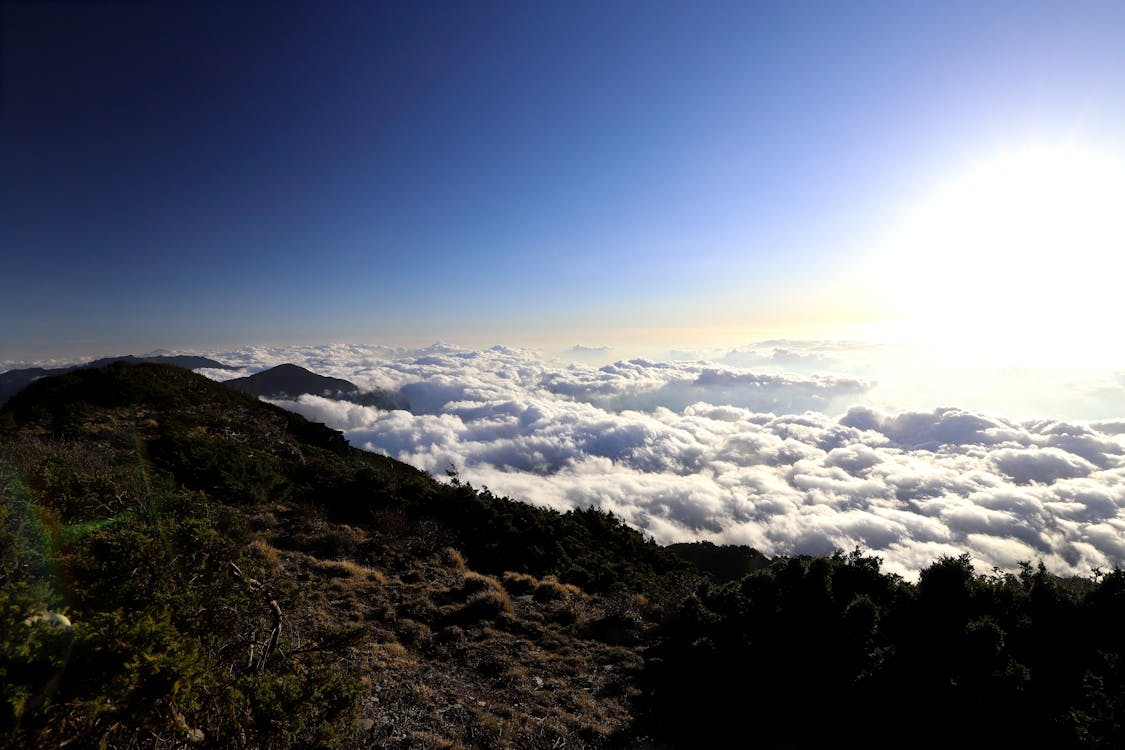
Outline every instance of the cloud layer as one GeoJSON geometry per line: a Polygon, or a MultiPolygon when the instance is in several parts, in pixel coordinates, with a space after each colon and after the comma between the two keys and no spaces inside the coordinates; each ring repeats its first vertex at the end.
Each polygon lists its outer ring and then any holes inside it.
{"type": "Polygon", "coordinates": [[[531,352],[498,347],[479,352],[441,344],[415,351],[360,346],[254,349],[216,355],[251,372],[286,360],[363,385],[398,391],[411,403],[411,411],[388,411],[310,396],[282,405],[344,431],[354,445],[398,458],[440,476],[452,464],[467,481],[522,500],[560,509],[594,504],[610,510],[662,542],[702,539],[751,545],[768,554],[819,553],[859,545],[883,557],[887,569],[910,576],[941,554],[971,553],[982,569],[1041,559],[1057,573],[1088,574],[1091,568],[1125,565],[1125,429],[1120,421],[1012,420],[955,408],[887,413],[863,405],[870,385],[857,378],[812,374],[770,374],[717,362],[628,360],[600,367],[545,361],[531,352]]]}

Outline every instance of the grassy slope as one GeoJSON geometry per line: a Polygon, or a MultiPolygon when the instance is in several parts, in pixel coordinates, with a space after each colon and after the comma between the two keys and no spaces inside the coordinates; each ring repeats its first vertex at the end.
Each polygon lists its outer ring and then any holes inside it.
{"type": "Polygon", "coordinates": [[[206,745],[238,747],[341,746],[442,747],[473,746],[599,746],[628,725],[632,679],[642,665],[639,634],[658,613],[639,589],[675,591],[687,585],[681,564],[635,532],[597,511],[558,514],[478,492],[467,486],[441,484],[402,463],[349,448],[340,434],[186,371],[143,364],[86,370],[37,382],[9,402],[0,416],[3,505],[0,509],[0,624],[2,628],[0,727],[20,727],[9,739],[28,745],[172,746],[199,739],[206,745]],[[38,610],[62,611],[74,622],[72,646],[69,634],[24,621],[38,610]],[[56,689],[46,683],[63,660],[67,664],[56,689]]]}

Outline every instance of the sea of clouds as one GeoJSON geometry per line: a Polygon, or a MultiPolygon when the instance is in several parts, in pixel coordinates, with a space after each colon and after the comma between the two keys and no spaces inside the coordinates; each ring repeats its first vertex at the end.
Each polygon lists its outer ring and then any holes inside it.
{"type": "Polygon", "coordinates": [[[831,345],[800,351],[769,341],[768,346],[736,350],[708,359],[621,360],[600,365],[588,361],[611,351],[577,348],[568,360],[500,346],[478,352],[442,343],[420,350],[344,345],[284,348],[254,347],[211,355],[242,368],[239,372],[204,371],[221,380],[286,362],[404,396],[411,410],[388,411],[309,395],[281,405],[343,431],[353,445],[400,459],[441,477],[453,466],[464,480],[514,498],[560,510],[596,504],[663,543],[700,539],[750,545],[767,554],[825,553],[859,546],[883,558],[885,569],[910,577],[941,555],[971,554],[981,571],[1041,560],[1056,573],[1088,575],[1092,569],[1125,565],[1125,420],[1010,419],[957,407],[895,412],[870,406],[873,383],[859,376],[815,373],[834,359],[831,345]]]}

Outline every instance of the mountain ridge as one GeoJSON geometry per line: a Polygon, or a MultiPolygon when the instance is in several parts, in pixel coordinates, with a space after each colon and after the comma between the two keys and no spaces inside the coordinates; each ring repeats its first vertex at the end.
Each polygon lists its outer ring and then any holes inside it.
{"type": "Polygon", "coordinates": [[[54,368],[42,368],[38,367],[14,369],[0,372],[0,408],[11,397],[31,383],[41,378],[68,373],[79,369],[104,367],[114,362],[124,362],[132,364],[147,363],[163,363],[191,370],[206,368],[233,370],[237,368],[209,358],[197,355],[159,355],[145,356],[124,355],[120,356],[100,358],[84,363],[54,368]]]}
{"type": "Polygon", "coordinates": [[[336,400],[344,400],[366,406],[373,406],[387,410],[408,409],[409,405],[400,395],[381,390],[364,391],[357,385],[345,379],[324,376],[292,363],[284,363],[249,376],[223,381],[228,387],[263,398],[278,400],[295,400],[302,395],[314,395],[336,400]]]}

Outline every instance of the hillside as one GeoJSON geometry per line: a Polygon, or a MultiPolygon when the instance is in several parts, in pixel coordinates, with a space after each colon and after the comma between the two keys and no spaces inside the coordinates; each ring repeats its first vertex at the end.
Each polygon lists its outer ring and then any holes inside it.
{"type": "Polygon", "coordinates": [[[4,499],[0,545],[0,632],[4,633],[0,727],[20,726],[16,744],[43,748],[69,741],[125,747],[179,745],[195,737],[211,747],[343,746],[443,747],[503,745],[506,738],[520,738],[520,747],[600,746],[628,726],[631,682],[643,663],[637,645],[649,605],[635,593],[681,577],[682,565],[636,533],[596,510],[561,514],[491,496],[458,483],[444,484],[391,459],[349,448],[339,433],[184,370],[163,366],[111,365],[38,381],[12,399],[0,415],[4,499]],[[74,625],[72,648],[63,633],[24,624],[40,611],[64,612],[74,625]],[[49,675],[65,659],[63,678],[52,686],[49,675]]]}
{"type": "Polygon", "coordinates": [[[123,362],[131,364],[148,363],[161,363],[193,370],[203,368],[226,370],[237,369],[207,357],[191,355],[157,355],[145,357],[125,356],[101,358],[84,364],[55,368],[26,368],[10,370],[0,373],[0,407],[10,398],[31,383],[41,378],[70,372],[78,369],[103,367],[114,362],[123,362]]]}
{"type": "Polygon", "coordinates": [[[350,448],[340,433],[185,370],[163,365],[118,363],[37,380],[0,411],[0,744],[13,747],[464,748],[722,747],[805,748],[844,746],[1112,748],[1125,745],[1125,573],[1099,570],[1089,579],[1060,580],[1029,563],[1015,571],[976,575],[967,557],[934,560],[914,584],[881,572],[879,561],[860,552],[766,560],[752,550],[699,544],[664,549],[596,509],[558,513],[495,496],[451,478],[447,484],[389,458],[350,448]]]}

